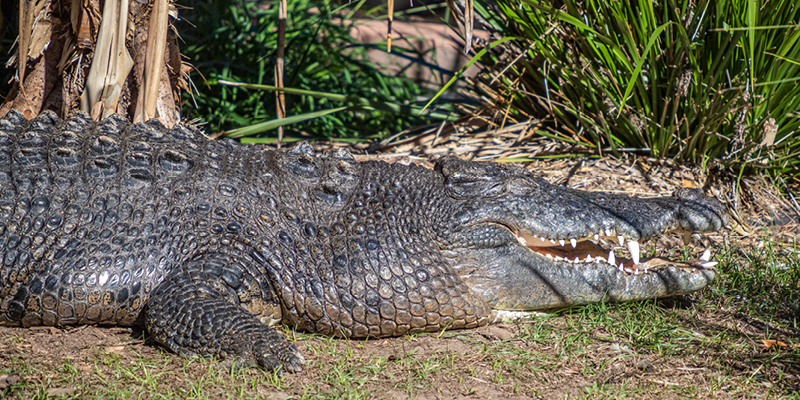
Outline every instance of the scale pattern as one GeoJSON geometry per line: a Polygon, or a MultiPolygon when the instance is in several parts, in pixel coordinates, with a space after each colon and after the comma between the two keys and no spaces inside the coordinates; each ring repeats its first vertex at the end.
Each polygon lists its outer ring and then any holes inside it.
{"type": "Polygon", "coordinates": [[[209,141],[196,130],[183,126],[167,129],[155,122],[133,125],[116,116],[97,123],[81,114],[64,121],[47,112],[29,122],[13,110],[0,123],[0,325],[13,326],[95,324],[142,325],[160,342],[176,352],[195,355],[236,355],[240,364],[299,370],[303,356],[267,325],[282,322],[307,331],[347,337],[376,337],[488,324],[491,309],[457,277],[439,251],[451,240],[446,229],[455,207],[445,193],[441,175],[427,169],[373,162],[357,163],[349,153],[341,152],[315,157],[309,145],[299,145],[288,151],[267,151],[229,141],[209,141]]]}

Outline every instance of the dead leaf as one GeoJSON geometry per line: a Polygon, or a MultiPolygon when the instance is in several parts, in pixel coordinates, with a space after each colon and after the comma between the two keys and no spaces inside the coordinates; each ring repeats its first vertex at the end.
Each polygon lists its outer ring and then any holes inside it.
{"type": "Polygon", "coordinates": [[[106,354],[115,353],[120,353],[124,348],[124,346],[113,346],[106,348],[105,352],[106,354]]]}
{"type": "Polygon", "coordinates": [[[72,387],[70,388],[52,388],[48,390],[48,396],[70,395],[76,391],[76,388],[72,387]]]}
{"type": "Polygon", "coordinates": [[[784,347],[788,347],[788,345],[782,342],[775,340],[769,340],[763,339],[761,340],[767,350],[771,349],[775,346],[784,347]]]}
{"type": "Polygon", "coordinates": [[[775,140],[776,135],[778,130],[778,126],[774,118],[769,118],[765,124],[762,129],[762,140],[759,145],[761,147],[769,147],[773,145],[775,140]]]}
{"type": "Polygon", "coordinates": [[[1,374],[0,377],[0,389],[3,389],[7,387],[15,385],[16,383],[20,381],[20,379],[19,374],[15,373],[9,373],[5,374],[1,374]]]}

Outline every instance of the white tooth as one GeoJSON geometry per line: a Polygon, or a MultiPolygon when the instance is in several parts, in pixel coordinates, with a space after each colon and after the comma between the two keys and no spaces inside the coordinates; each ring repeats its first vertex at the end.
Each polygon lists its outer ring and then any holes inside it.
{"type": "Polygon", "coordinates": [[[605,231],[605,236],[610,237],[614,236],[613,235],[613,234],[612,230],[607,228],[605,231]]]}
{"type": "Polygon", "coordinates": [[[623,264],[621,263],[618,268],[620,271],[625,272],[623,268],[623,264]]]}
{"type": "Polygon", "coordinates": [[[559,239],[559,243],[561,247],[562,245],[562,248],[565,244],[565,240],[563,239],[559,239]]]}
{"type": "Polygon", "coordinates": [[[554,257],[550,254],[548,253],[544,254],[547,256],[545,257],[552,258],[554,257]]]}
{"type": "Polygon", "coordinates": [[[553,244],[556,244],[556,241],[553,239],[548,240],[553,244]]]}
{"type": "Polygon", "coordinates": [[[571,238],[570,241],[572,247],[575,248],[576,248],[577,244],[577,240],[575,238],[571,238]]]}
{"type": "Polygon", "coordinates": [[[557,255],[554,259],[556,260],[554,261],[561,261],[562,259],[562,257],[558,256],[557,255]]]}
{"type": "Polygon", "coordinates": [[[590,263],[592,262],[592,258],[590,254],[588,255],[587,256],[585,260],[586,263],[590,263]]]}
{"type": "Polygon", "coordinates": [[[639,275],[639,272],[638,267],[635,267],[635,268],[633,272],[634,275],[639,275]]]}
{"type": "Polygon", "coordinates": [[[579,263],[580,261],[578,256],[576,256],[574,260],[574,263],[579,263]]]}
{"type": "Polygon", "coordinates": [[[710,261],[702,264],[701,265],[704,269],[708,269],[712,268],[718,264],[719,263],[714,261],[710,261]]]}
{"type": "Polygon", "coordinates": [[[628,241],[627,246],[629,250],[632,257],[632,259],[635,265],[639,265],[640,254],[640,250],[639,243],[636,241],[629,240],[631,241],[628,241]]]}
{"type": "Polygon", "coordinates": [[[711,252],[711,248],[709,246],[700,257],[699,260],[702,261],[710,261],[711,252]]]}
{"type": "Polygon", "coordinates": [[[595,240],[598,240],[599,239],[599,235],[597,234],[595,234],[594,237],[595,240]]]}
{"type": "Polygon", "coordinates": [[[615,255],[613,250],[610,250],[609,253],[607,262],[612,265],[616,265],[615,261],[615,255]]]}
{"type": "Polygon", "coordinates": [[[692,236],[691,232],[683,232],[682,237],[682,238],[684,245],[689,245],[691,241],[692,237],[692,236]]]}
{"type": "Polygon", "coordinates": [[[617,237],[620,245],[621,247],[624,243],[624,239],[623,236],[619,236],[617,237]]]}
{"type": "Polygon", "coordinates": [[[643,272],[645,274],[649,273],[648,272],[648,271],[647,267],[644,267],[643,272]]]}
{"type": "Polygon", "coordinates": [[[545,237],[541,236],[540,238],[542,242],[545,242],[546,241],[545,237]]]}
{"type": "Polygon", "coordinates": [[[517,236],[518,242],[523,246],[527,246],[527,242],[525,238],[521,236],[517,236]]]}

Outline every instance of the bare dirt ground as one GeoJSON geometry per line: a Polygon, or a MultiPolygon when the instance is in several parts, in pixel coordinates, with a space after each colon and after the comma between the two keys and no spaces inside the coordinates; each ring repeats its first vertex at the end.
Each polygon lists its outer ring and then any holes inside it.
{"type": "MultiPolygon", "coordinates": [[[[233,372],[220,367],[214,360],[190,359],[172,354],[152,342],[138,329],[90,326],[76,327],[0,328],[0,394],[12,398],[278,398],[457,399],[652,398],[800,398],[800,333],[789,321],[797,321],[797,297],[787,307],[789,315],[778,322],[739,307],[743,299],[728,295],[716,281],[711,287],[693,295],[626,305],[597,305],[540,316],[533,319],[463,331],[361,341],[339,340],[284,330],[306,356],[306,371],[279,377],[256,368],[233,372]]],[[[668,195],[678,186],[702,187],[706,177],[695,170],[647,160],[568,159],[533,163],[544,178],[576,188],[651,195],[668,195]]],[[[792,242],[798,230],[789,211],[773,207],[768,189],[760,205],[736,218],[757,224],[782,219],[784,228],[776,229],[770,240],[792,242]]],[[[699,253],[708,244],[741,243],[750,247],[764,246],[756,229],[735,223],[723,234],[709,236],[692,250],[699,253]]],[[[711,190],[726,202],[742,201],[729,196],[723,185],[711,190]]],[[[678,246],[677,236],[660,239],[659,246],[678,246]]]]}

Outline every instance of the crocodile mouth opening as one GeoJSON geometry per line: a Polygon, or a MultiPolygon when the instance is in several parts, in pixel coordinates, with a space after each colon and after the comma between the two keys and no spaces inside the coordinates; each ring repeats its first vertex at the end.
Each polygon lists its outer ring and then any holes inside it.
{"type": "MultiPolygon", "coordinates": [[[[513,232],[521,245],[538,254],[554,261],[572,264],[604,264],[611,268],[615,268],[628,274],[638,275],[667,266],[675,266],[689,270],[708,269],[713,269],[717,262],[710,260],[711,248],[706,249],[699,259],[687,261],[678,261],[657,257],[648,257],[642,258],[640,254],[640,241],[626,240],[621,236],[613,237],[596,235],[592,238],[576,239],[547,239],[543,237],[537,237],[517,231],[513,232]],[[619,242],[620,246],[626,246],[631,257],[618,256],[613,248],[609,249],[596,243],[602,239],[612,242],[619,242]]],[[[684,242],[688,242],[692,235],[684,235],[684,242]]]]}

